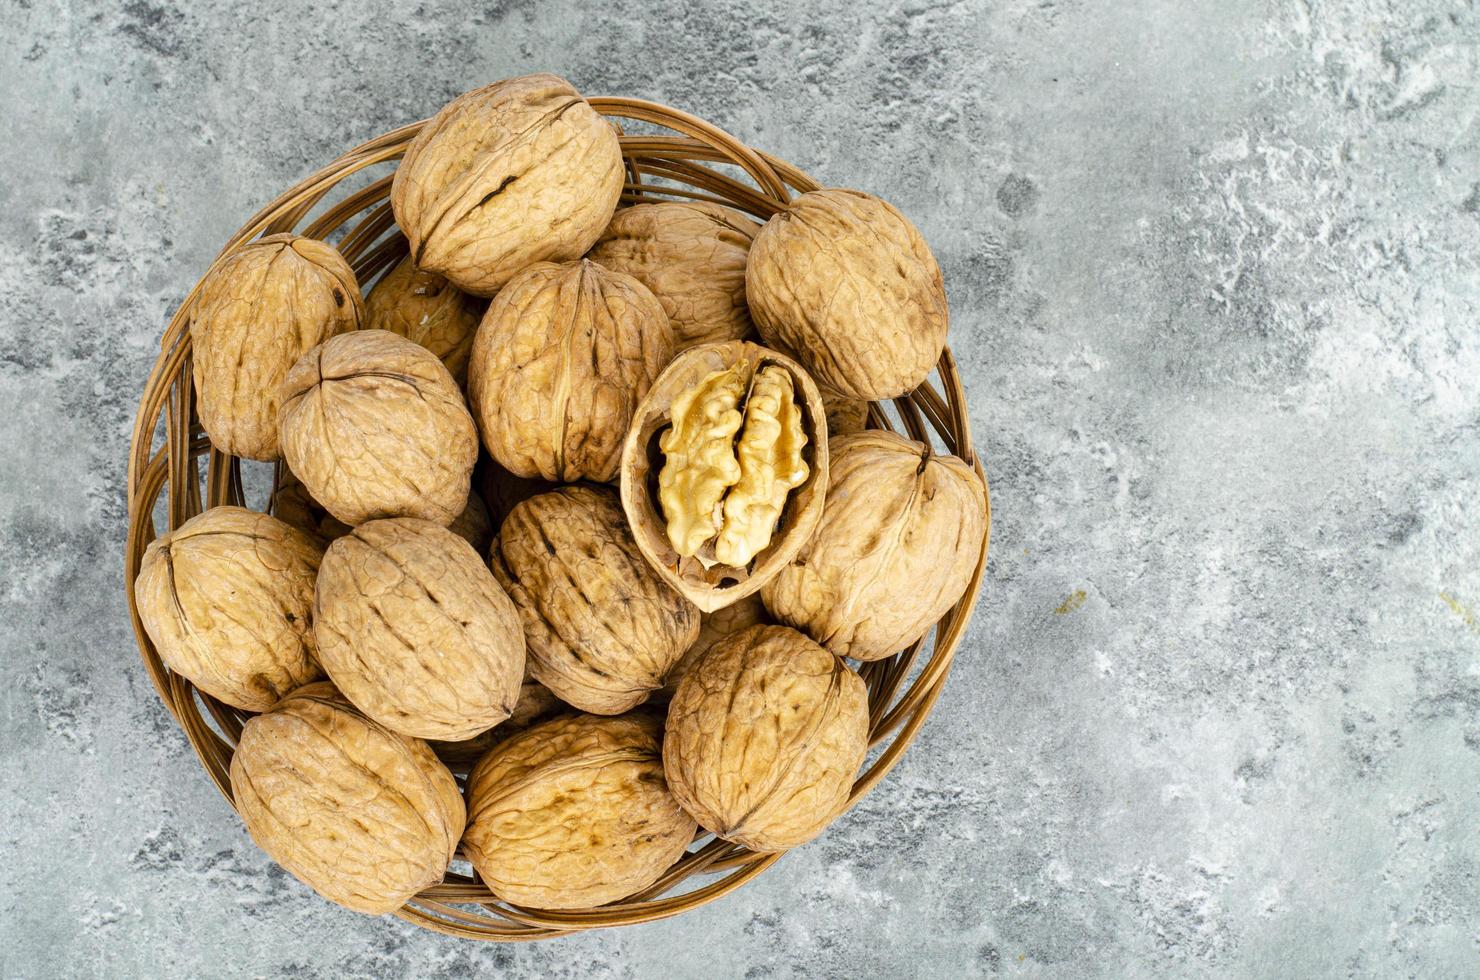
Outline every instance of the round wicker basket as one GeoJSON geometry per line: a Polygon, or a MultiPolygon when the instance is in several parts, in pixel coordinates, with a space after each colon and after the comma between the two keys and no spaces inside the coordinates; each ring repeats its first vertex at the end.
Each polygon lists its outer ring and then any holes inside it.
{"type": "MultiPolygon", "coordinates": [[[[195,296],[192,290],[173,317],[162,339],[162,350],[145,387],[132,435],[128,474],[129,514],[125,578],[129,605],[141,656],[158,691],[221,793],[231,802],[229,763],[247,714],[205,695],[163,665],[141,625],[133,585],[145,550],[163,522],[172,530],[208,506],[245,503],[241,460],[218,452],[204,435],[195,414],[188,315],[195,296]]],[[[618,903],[580,911],[543,911],[511,906],[496,899],[465,865],[456,862],[443,883],[426,889],[395,914],[419,926],[456,936],[493,941],[525,941],[590,929],[634,924],[675,915],[719,898],[753,879],[777,861],[781,854],[759,854],[703,833],[655,885],[618,903]]],[[[706,200],[728,205],[765,220],[797,194],[820,186],[802,171],[752,148],[696,117],[655,103],[625,98],[592,98],[592,105],[605,116],[634,121],[656,134],[620,137],[628,171],[623,204],[666,199],[706,200]]],[[[407,253],[388,200],[393,166],[422,125],[416,122],[370,140],[291,188],[253,217],[227,242],[216,262],[259,235],[290,231],[336,242],[365,288],[407,253]]],[[[967,593],[924,638],[890,659],[864,664],[860,672],[869,688],[871,758],[853,787],[850,806],[871,790],[897,763],[933,707],[943,687],[980,589],[989,547],[985,537],[967,593]]],[[[973,450],[962,386],[949,348],[938,364],[939,387],[928,382],[890,405],[871,405],[870,423],[937,444],[982,470],[973,450]]],[[[462,782],[467,764],[448,760],[462,782]]]]}

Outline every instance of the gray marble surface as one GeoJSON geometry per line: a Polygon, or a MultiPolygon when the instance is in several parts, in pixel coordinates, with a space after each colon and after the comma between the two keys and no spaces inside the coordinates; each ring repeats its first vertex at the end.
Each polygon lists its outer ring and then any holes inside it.
{"type": "Polygon", "coordinates": [[[623,5],[340,2],[314,10],[207,0],[91,4],[0,1],[0,532],[0,975],[8,977],[462,977],[1476,976],[1480,971],[1480,95],[1480,11],[1464,0],[915,0],[841,7],[821,0],[623,5]],[[826,835],[733,896],[675,921],[515,948],[458,942],[323,904],[255,850],[157,701],[136,655],[122,594],[125,453],[136,402],[167,318],[229,233],[278,191],[362,138],[428,114],[454,94],[498,77],[549,68],[590,92],[646,96],[696,112],[825,179],[888,196],[922,228],[947,272],[956,348],[995,497],[991,576],[949,686],[917,743],[889,780],[826,835]]]}

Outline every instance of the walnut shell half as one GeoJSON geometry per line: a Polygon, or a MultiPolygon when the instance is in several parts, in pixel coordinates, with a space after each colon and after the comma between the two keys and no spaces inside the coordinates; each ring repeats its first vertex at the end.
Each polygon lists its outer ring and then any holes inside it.
{"type": "Polygon", "coordinates": [[[748,303],[757,328],[764,341],[794,352],[817,380],[857,399],[878,400],[896,397],[917,388],[939,361],[947,337],[948,313],[941,270],[919,232],[898,210],[875,196],[852,190],[826,189],[803,194],[769,220],[751,246],[746,275],[748,303]]]}
{"type": "Polygon", "coordinates": [[[491,304],[475,338],[469,372],[468,396],[489,455],[517,476],[565,482],[587,479],[605,483],[616,478],[625,436],[636,406],[673,353],[673,335],[662,307],[647,288],[632,277],[584,260],[563,265],[542,262],[520,273],[505,286],[491,304]]]}
{"type": "Polygon", "coordinates": [[[190,316],[191,353],[199,419],[215,447],[226,453],[256,460],[274,460],[279,456],[277,418],[282,380],[304,352],[338,333],[359,328],[364,318],[364,308],[354,274],[339,252],[325,242],[289,234],[277,234],[247,243],[223,260],[203,282],[190,316]]]}
{"type": "Polygon", "coordinates": [[[418,344],[387,331],[361,330],[336,337],[303,355],[284,381],[279,427],[284,458],[312,496],[344,524],[357,525],[371,519],[401,516],[419,517],[447,526],[464,510],[478,450],[476,427],[448,370],[436,356],[418,344]]]}
{"type": "Polygon", "coordinates": [[[486,301],[458,290],[441,274],[417,269],[408,256],[385,274],[373,287],[365,301],[365,329],[383,329],[405,337],[425,347],[440,358],[460,387],[466,383],[468,360],[476,329],[487,306],[486,301]]]}
{"type": "Polygon", "coordinates": [[[681,680],[668,710],[664,749],[664,767],[672,792],[706,830],[757,851],[774,851],[796,846],[817,836],[846,806],[855,776],[866,755],[868,739],[867,689],[862,679],[837,658],[797,631],[786,627],[757,625],[725,637],[705,652],[681,680]]]}
{"type": "Polygon", "coordinates": [[[320,682],[297,689],[269,712],[247,720],[230,765],[233,800],[253,840],[275,861],[326,899],[356,911],[377,916],[398,909],[419,891],[442,880],[465,825],[465,808],[453,776],[423,741],[398,734],[362,716],[330,683],[320,682]]]}
{"type": "Polygon", "coordinates": [[[749,247],[762,226],[735,210],[705,201],[640,204],[618,210],[588,257],[612,270],[632,275],[650,289],[662,305],[672,325],[678,351],[704,343],[744,339],[754,332],[746,301],[745,270],[749,247]]]}
{"type": "Polygon", "coordinates": [[[319,571],[315,595],[315,631],[321,663],[340,690],[367,716],[402,734],[453,741],[472,737],[508,719],[515,705],[524,671],[525,643],[518,612],[479,555],[464,539],[442,526],[412,517],[367,522],[330,544],[319,571]]]}
{"type": "Polygon", "coordinates": [[[653,884],[685,852],[697,829],[693,818],[683,811],[664,783],[660,724],[655,718],[635,713],[620,717],[574,716],[547,722],[496,746],[477,766],[468,780],[469,823],[464,838],[465,853],[493,894],[517,905],[548,909],[588,908],[624,898],[653,884]]]}
{"type": "Polygon", "coordinates": [[[315,657],[311,598],[323,551],[319,543],[274,517],[233,506],[221,506],[207,510],[149,544],[134,586],[139,616],[163,663],[221,702],[251,711],[265,711],[291,690],[322,675],[315,657]]]}
{"type": "Polygon", "coordinates": [[[612,217],[626,177],[617,133],[566,80],[545,73],[499,81],[456,98],[425,124],[410,145],[392,180],[391,201],[398,225],[405,231],[416,266],[443,274],[465,291],[490,297],[523,268],[537,261],[570,261],[586,253],[612,217]]]}
{"type": "Polygon", "coordinates": [[[638,408],[623,449],[621,477],[622,502],[641,553],[668,582],[702,610],[713,611],[755,592],[788,562],[819,521],[828,471],[827,424],[820,392],[805,371],[789,357],[749,342],[734,341],[691,348],[671,361],[638,408]]]}
{"type": "Polygon", "coordinates": [[[604,487],[572,486],[532,497],[515,506],[502,526],[490,557],[491,569],[519,608],[527,641],[529,672],[561,699],[582,710],[598,714],[618,714],[638,704],[663,685],[664,676],[698,635],[699,611],[665,582],[638,554],[615,494],[604,487]]]}
{"type": "Polygon", "coordinates": [[[831,473],[821,525],[788,565],[761,590],[765,605],[778,620],[802,630],[837,655],[865,661],[885,658],[917,639],[963,596],[982,554],[989,525],[989,508],[985,485],[976,472],[958,457],[936,454],[927,446],[882,429],[836,437],[831,442],[831,473]]]}

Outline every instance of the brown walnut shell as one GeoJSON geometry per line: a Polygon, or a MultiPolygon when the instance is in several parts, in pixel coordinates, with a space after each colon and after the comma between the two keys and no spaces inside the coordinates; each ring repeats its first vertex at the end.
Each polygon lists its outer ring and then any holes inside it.
{"type": "Polygon", "coordinates": [[[745,270],[749,247],[762,225],[732,209],[701,201],[640,204],[618,210],[588,257],[608,268],[634,276],[655,294],[671,322],[678,352],[698,344],[744,339],[754,332],[746,301],[745,270]]]}
{"type": "Polygon", "coordinates": [[[453,741],[474,737],[507,719],[515,706],[524,672],[525,643],[518,612],[476,551],[463,538],[436,524],[413,517],[368,521],[330,545],[321,564],[315,594],[315,628],[320,662],[335,684],[358,709],[372,719],[404,735],[453,741]]]}
{"type": "Polygon", "coordinates": [[[563,482],[613,480],[617,475],[623,441],[636,406],[673,354],[672,333],[660,304],[640,281],[584,260],[563,265],[540,263],[514,277],[492,302],[476,335],[469,372],[468,396],[486,447],[494,459],[517,476],[563,482]]]}
{"type": "Polygon", "coordinates": [[[284,382],[280,421],[281,447],[287,463],[313,497],[340,521],[354,526],[379,517],[417,516],[447,526],[465,509],[478,448],[476,428],[456,384],[441,361],[425,348],[387,331],[361,330],[336,337],[303,355],[284,382]]]}
{"type": "Polygon", "coordinates": [[[797,631],[786,627],[757,625],[727,636],[710,648],[681,680],[668,710],[663,765],[672,792],[706,830],[759,852],[783,850],[813,839],[845,808],[857,772],[866,755],[868,739],[867,689],[862,679],[837,658],[797,631]]]}
{"type": "Polygon", "coordinates": [[[422,889],[442,881],[464,827],[465,808],[453,776],[422,740],[400,735],[364,717],[327,681],[298,688],[271,711],[247,720],[230,765],[232,796],[252,839],[280,865],[326,899],[358,912],[379,915],[398,909],[422,889]]]}
{"type": "Polygon", "coordinates": [[[874,196],[852,190],[826,189],[803,194],[769,220],[753,242],[747,266],[747,297],[757,329],[764,341],[794,352],[817,380],[851,397],[875,401],[899,396],[916,388],[935,366],[945,346],[949,314],[940,268],[918,231],[898,210],[874,196]]]}
{"type": "Polygon", "coordinates": [[[936,455],[929,447],[887,431],[871,430],[831,440],[831,473],[821,525],[791,563],[762,588],[763,601],[777,620],[802,630],[837,655],[867,661],[885,658],[919,638],[960,599],[975,572],[990,520],[985,485],[975,471],[956,456],[936,455]]]}
{"type": "Polygon", "coordinates": [[[303,352],[339,333],[360,327],[365,310],[353,272],[336,248],[318,240],[279,233],[243,245],[220,263],[202,284],[190,317],[192,371],[199,418],[213,445],[224,453],[257,460],[274,460],[279,456],[277,419],[282,381],[303,352]]]}
{"type": "Polygon", "coordinates": [[[465,853],[489,889],[498,897],[513,904],[542,909],[573,909],[593,907],[624,898],[652,885],[684,853],[697,831],[693,818],[683,811],[665,785],[661,748],[661,723],[648,715],[634,714],[618,717],[579,715],[546,722],[496,746],[477,766],[468,780],[469,823],[463,841],[465,853]]]}
{"type": "MultiPolygon", "coordinates": [[[[484,452],[474,470],[473,485],[486,504],[489,517],[494,529],[498,528],[514,506],[530,497],[556,489],[560,485],[545,480],[517,476],[500,465],[484,452]]],[[[486,553],[486,547],[480,550],[486,553]]]]}
{"type": "Polygon", "coordinates": [[[475,333],[487,305],[487,301],[458,290],[441,274],[417,269],[408,256],[384,275],[371,290],[365,301],[365,329],[382,329],[405,337],[423,346],[440,358],[459,386],[465,386],[469,356],[475,333]]]}
{"type": "Polygon", "coordinates": [[[614,492],[601,487],[571,486],[530,498],[516,506],[504,522],[491,554],[491,569],[519,608],[528,647],[529,672],[561,699],[583,711],[614,716],[638,704],[663,685],[664,676],[698,635],[699,611],[657,575],[638,553],[614,492]]]}
{"type": "Polygon", "coordinates": [[[163,663],[201,690],[223,702],[250,711],[265,711],[291,690],[322,675],[315,657],[311,598],[323,548],[305,534],[270,516],[231,505],[207,510],[153,541],[145,552],[135,586],[138,614],[163,663]]]}
{"type": "Polygon", "coordinates": [[[457,97],[436,114],[413,139],[392,180],[391,201],[398,225],[404,231],[416,266],[444,275],[464,291],[490,297],[523,268],[538,261],[572,261],[586,252],[610,221],[626,178],[618,134],[567,81],[546,73],[500,81],[457,97]]]}
{"type": "Polygon", "coordinates": [[[641,553],[661,576],[703,611],[712,612],[753,593],[790,561],[820,520],[828,474],[828,431],[821,395],[808,374],[791,358],[753,343],[734,341],[695,347],[674,358],[639,405],[623,449],[621,476],[622,504],[641,553]],[[805,440],[800,453],[807,472],[804,480],[789,491],[768,542],[744,567],[719,562],[713,536],[693,555],[681,555],[670,538],[669,525],[674,515],[664,513],[660,480],[666,457],[660,443],[673,424],[674,404],[720,371],[736,370],[746,383],[766,368],[777,368],[789,376],[805,440]]]}

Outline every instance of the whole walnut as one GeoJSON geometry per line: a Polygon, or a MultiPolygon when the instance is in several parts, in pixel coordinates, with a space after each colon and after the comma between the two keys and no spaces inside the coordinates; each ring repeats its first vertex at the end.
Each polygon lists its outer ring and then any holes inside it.
{"type": "Polygon", "coordinates": [[[754,240],[747,265],[746,286],[751,313],[763,340],[794,352],[816,379],[847,396],[874,401],[896,397],[914,389],[925,379],[940,358],[947,337],[948,313],[941,270],[919,232],[898,210],[874,196],[852,190],[826,189],[803,194],[769,220],[754,240]]]}
{"type": "Polygon", "coordinates": [[[887,431],[873,430],[834,438],[830,443],[831,471],[821,525],[790,564],[764,586],[761,593],[766,606],[778,620],[802,630],[837,655],[867,661],[885,658],[922,636],[964,593],[980,559],[990,520],[985,484],[974,470],[957,457],[936,454],[927,446],[887,431]]]}
{"type": "MultiPolygon", "coordinates": [[[[280,467],[269,511],[281,520],[314,538],[324,547],[334,540],[353,531],[352,527],[334,517],[308,493],[302,483],[286,466],[280,467]]],[[[486,505],[478,493],[470,491],[465,508],[447,528],[467,541],[480,554],[485,553],[493,537],[492,519],[486,505]]]]}
{"type": "Polygon", "coordinates": [[[843,662],[797,631],[781,626],[756,625],[727,636],[706,651],[680,681],[668,711],[664,748],[664,769],[672,792],[705,829],[758,852],[784,850],[815,838],[846,806],[856,774],[867,753],[869,716],[866,685],[843,662]]]}
{"type": "Polygon", "coordinates": [[[361,715],[330,683],[320,682],[296,689],[269,712],[247,720],[229,768],[233,799],[253,840],[279,864],[326,899],[358,912],[374,915],[395,911],[421,890],[442,881],[465,825],[465,808],[453,776],[422,740],[402,736],[361,715]]]}
{"type": "Polygon", "coordinates": [[[694,819],[682,810],[664,783],[660,724],[655,718],[635,713],[617,718],[579,715],[547,722],[498,745],[476,766],[467,783],[469,821],[463,842],[465,853],[493,894],[509,903],[543,909],[589,908],[624,898],[652,885],[684,853],[697,831],[694,819]]]}
{"type": "Polygon", "coordinates": [[[335,517],[349,526],[382,517],[413,516],[448,526],[465,508],[478,449],[476,428],[453,379],[439,359],[423,347],[387,331],[363,330],[337,336],[308,352],[294,366],[284,383],[280,420],[281,445],[285,460],[311,495],[335,517]]]}
{"type": "Polygon", "coordinates": [[[425,124],[410,145],[392,180],[391,201],[396,220],[409,241],[412,261],[420,268],[444,275],[463,290],[481,296],[492,296],[516,273],[533,262],[575,260],[588,250],[612,217],[626,179],[618,134],[567,81],[547,73],[500,81],[457,97],[425,124]]]}
{"type": "Polygon", "coordinates": [[[218,506],[205,511],[149,544],[134,585],[139,617],[164,664],[219,701],[250,711],[265,711],[291,690],[322,675],[315,657],[312,612],[313,589],[323,552],[320,545],[301,532],[268,515],[233,506],[218,506]]]}
{"type": "Polygon", "coordinates": [[[386,330],[408,338],[426,348],[439,357],[460,387],[466,383],[468,359],[474,335],[488,302],[455,289],[441,274],[417,269],[408,256],[391,269],[372,289],[365,301],[365,328],[386,330]]]}
{"type": "Polygon", "coordinates": [[[412,736],[454,741],[473,737],[508,718],[516,704],[524,671],[525,643],[518,612],[479,555],[462,537],[439,525],[412,517],[368,521],[329,545],[318,574],[314,608],[319,660],[333,682],[362,713],[391,729],[412,736]]]}
{"type": "Polygon", "coordinates": [[[758,593],[753,593],[729,605],[701,615],[699,635],[682,657],[669,671],[662,690],[655,696],[670,699],[682,678],[708,649],[729,635],[754,625],[767,623],[771,621],[758,593]]]}
{"type": "Polygon", "coordinates": [[[642,204],[618,210],[588,257],[608,268],[634,276],[656,295],[672,324],[678,351],[702,343],[746,339],[754,330],[746,303],[745,272],[750,243],[762,226],[734,210],[704,201],[642,204]]]}
{"type": "Polygon", "coordinates": [[[602,487],[572,486],[535,496],[517,505],[504,522],[490,556],[491,569],[519,608],[527,641],[529,672],[561,699],[583,711],[614,716],[638,704],[663,685],[664,677],[698,635],[699,610],[663,581],[638,552],[614,492],[602,487]]]}
{"type": "Polygon", "coordinates": [[[245,244],[223,260],[202,283],[190,316],[191,356],[200,422],[214,445],[224,453],[257,460],[274,460],[279,456],[277,422],[281,383],[302,353],[342,331],[358,329],[364,317],[364,307],[353,272],[337,250],[324,242],[288,234],[276,234],[245,244]]]}
{"type": "Polygon", "coordinates": [[[486,447],[495,460],[516,475],[565,482],[587,479],[604,483],[616,477],[624,438],[634,409],[673,354],[673,334],[660,304],[638,280],[586,260],[562,265],[541,262],[519,274],[494,298],[475,338],[469,374],[469,398],[486,447]]]}

